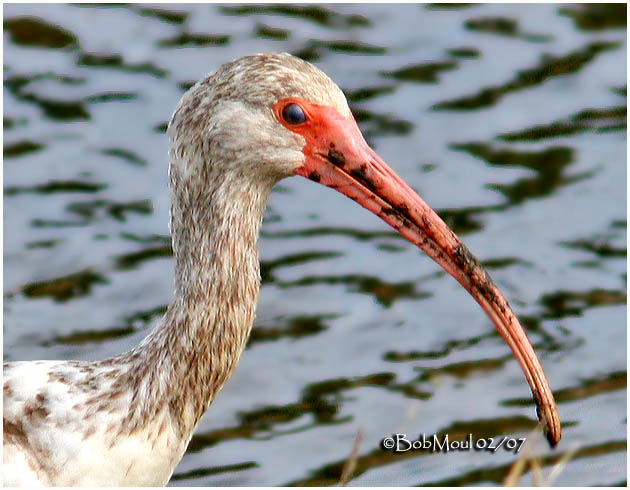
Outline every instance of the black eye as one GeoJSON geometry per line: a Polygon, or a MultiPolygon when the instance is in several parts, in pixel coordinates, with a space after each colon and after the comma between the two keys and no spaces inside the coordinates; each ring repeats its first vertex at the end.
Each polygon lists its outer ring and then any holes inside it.
{"type": "Polygon", "coordinates": [[[306,122],[306,115],[303,110],[299,105],[294,103],[290,103],[285,106],[282,111],[282,116],[284,120],[289,124],[294,125],[300,124],[306,122]]]}

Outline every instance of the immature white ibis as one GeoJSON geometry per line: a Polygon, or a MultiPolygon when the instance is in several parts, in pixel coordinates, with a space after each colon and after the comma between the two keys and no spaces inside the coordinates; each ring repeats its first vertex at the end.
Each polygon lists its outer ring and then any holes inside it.
{"type": "Polygon", "coordinates": [[[176,276],[175,296],[160,324],[134,349],[117,357],[95,362],[63,361],[16,362],[4,364],[3,465],[4,485],[120,486],[165,485],[185,451],[197,423],[233,371],[246,344],[253,323],[260,281],[257,239],[263,211],[272,187],[281,179],[298,174],[340,191],[383,219],[432,258],[464,286],[486,312],[515,355],[530,385],[540,418],[552,447],[560,441],[561,431],[555,402],[542,368],[517,318],[482,266],[430,207],[376,155],[364,140],[341,90],[319,69],[288,54],[259,54],[232,61],[191,88],[183,97],[169,124],[172,199],[171,226],[176,276]]]}

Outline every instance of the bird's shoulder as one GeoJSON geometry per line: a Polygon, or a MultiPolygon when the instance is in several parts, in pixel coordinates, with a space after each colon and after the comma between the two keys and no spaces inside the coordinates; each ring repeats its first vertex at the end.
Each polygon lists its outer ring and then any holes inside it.
{"type": "Polygon", "coordinates": [[[120,420],[129,404],[131,395],[115,383],[119,378],[120,368],[107,363],[75,361],[29,361],[3,364],[3,478],[6,485],[12,482],[26,483],[31,479],[45,485],[56,484],[67,485],[82,481],[93,474],[81,474],[92,460],[108,453],[115,442],[120,420]]]}
{"type": "Polygon", "coordinates": [[[125,398],[121,389],[116,390],[116,380],[119,379],[120,370],[101,362],[73,361],[22,361],[3,363],[3,402],[4,406],[3,417],[4,423],[19,421],[33,425],[44,423],[64,423],[77,422],[73,419],[84,417],[86,412],[91,411],[90,406],[104,408],[106,399],[111,401],[117,398],[125,398]],[[111,395],[115,392],[116,397],[111,395]]]}

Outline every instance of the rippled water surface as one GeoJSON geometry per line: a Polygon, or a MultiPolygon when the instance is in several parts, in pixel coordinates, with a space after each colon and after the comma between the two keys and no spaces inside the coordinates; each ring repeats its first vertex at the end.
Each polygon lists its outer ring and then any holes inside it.
{"type": "MultiPolygon", "coordinates": [[[[260,239],[263,283],[254,331],[236,372],[203,419],[170,485],[325,485],[338,483],[348,460],[353,462],[350,485],[501,484],[517,457],[508,451],[393,454],[380,449],[380,439],[395,432],[433,434],[529,437],[546,475],[561,457],[575,450],[555,483],[565,485],[623,484],[626,473],[626,5],[340,5],[320,6],[228,5],[90,6],[4,5],[4,351],[5,359],[99,359],[124,351],[139,342],[159,320],[173,293],[173,266],[168,237],[167,142],[164,127],[181,95],[193,82],[235,57],[262,51],[288,51],[318,65],[342,87],[369,142],[446,221],[485,264],[527,328],[555,391],[565,435],[555,452],[531,435],[537,419],[520,367],[479,307],[453,279],[373,215],[331,190],[299,178],[282,181],[271,197],[260,239]]],[[[521,483],[536,481],[527,467],[521,483]]]]}

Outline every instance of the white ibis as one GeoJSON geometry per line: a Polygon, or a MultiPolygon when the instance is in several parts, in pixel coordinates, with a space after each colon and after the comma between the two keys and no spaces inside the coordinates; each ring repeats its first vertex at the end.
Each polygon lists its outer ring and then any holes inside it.
{"type": "Polygon", "coordinates": [[[560,440],[561,430],[555,402],[539,361],[514,313],[483,267],[440,218],[365,142],[341,90],[319,69],[289,54],[262,54],[240,58],[194,85],[183,97],[169,124],[172,200],[171,227],[176,276],[175,296],[161,322],[137,347],[116,357],[94,362],[66,361],[13,362],[4,364],[3,469],[4,485],[109,486],[165,485],[185,451],[197,423],[233,371],[246,344],[254,318],[260,281],[257,245],[258,230],[270,191],[279,180],[297,174],[337,190],[377,215],[434,259],[474,297],[495,325],[515,355],[530,386],[540,419],[552,447],[560,440]]]}

